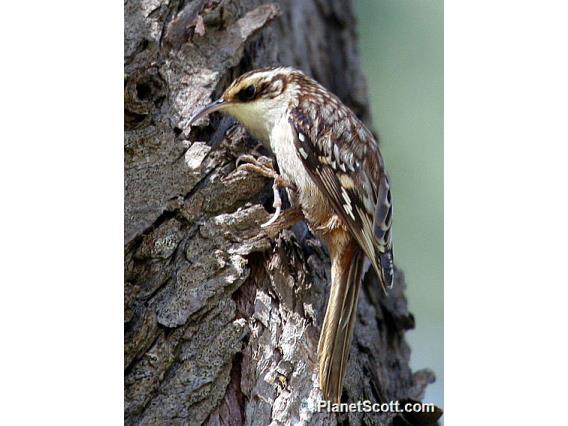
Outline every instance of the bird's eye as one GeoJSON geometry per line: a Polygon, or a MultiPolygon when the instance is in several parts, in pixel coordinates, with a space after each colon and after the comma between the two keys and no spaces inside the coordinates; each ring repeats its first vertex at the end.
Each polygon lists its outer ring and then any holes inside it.
{"type": "Polygon", "coordinates": [[[249,101],[253,99],[255,94],[255,87],[252,85],[250,85],[242,89],[237,93],[237,97],[242,101],[249,101]]]}

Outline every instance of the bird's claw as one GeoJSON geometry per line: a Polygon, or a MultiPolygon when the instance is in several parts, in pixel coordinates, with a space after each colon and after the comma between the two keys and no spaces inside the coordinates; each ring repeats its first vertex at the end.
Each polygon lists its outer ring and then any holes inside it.
{"type": "Polygon", "coordinates": [[[261,227],[265,228],[273,224],[278,218],[282,210],[282,202],[279,191],[279,188],[288,188],[295,191],[295,186],[288,180],[280,175],[275,171],[272,159],[264,156],[256,157],[249,154],[243,154],[236,159],[236,166],[238,170],[245,170],[252,173],[256,173],[269,178],[274,179],[273,187],[273,192],[274,200],[273,205],[275,211],[272,217],[267,222],[262,224],[261,227]]]}
{"type": "Polygon", "coordinates": [[[272,160],[270,158],[263,156],[255,157],[249,154],[242,154],[237,158],[236,162],[236,166],[238,170],[245,170],[257,173],[267,177],[273,178],[278,175],[274,169],[272,160]]]}
{"type": "Polygon", "coordinates": [[[279,191],[279,187],[276,178],[273,184],[273,194],[274,198],[273,207],[276,209],[272,217],[265,223],[261,224],[261,228],[265,228],[273,224],[278,218],[281,212],[282,202],[279,191]]]}

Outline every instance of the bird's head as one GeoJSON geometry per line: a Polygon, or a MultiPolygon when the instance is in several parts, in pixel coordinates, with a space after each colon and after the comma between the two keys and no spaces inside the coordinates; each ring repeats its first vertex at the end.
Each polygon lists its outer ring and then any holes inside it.
{"type": "Polygon", "coordinates": [[[285,117],[286,110],[294,93],[294,86],[291,82],[291,75],[298,72],[292,69],[291,68],[264,68],[247,72],[232,82],[220,98],[200,109],[189,119],[189,126],[200,118],[215,111],[223,111],[233,116],[240,122],[256,137],[264,141],[268,141],[269,134],[277,121],[285,117]]]}

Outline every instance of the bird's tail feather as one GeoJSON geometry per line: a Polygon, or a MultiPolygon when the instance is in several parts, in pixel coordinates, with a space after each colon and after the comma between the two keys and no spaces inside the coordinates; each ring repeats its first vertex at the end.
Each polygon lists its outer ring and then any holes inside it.
{"type": "Polygon", "coordinates": [[[343,381],[346,371],[354,324],[357,312],[357,300],[363,272],[364,252],[356,245],[351,251],[347,250],[332,264],[332,273],[333,281],[328,304],[318,346],[319,360],[320,386],[325,398],[333,402],[340,402],[342,391],[343,381]]]}

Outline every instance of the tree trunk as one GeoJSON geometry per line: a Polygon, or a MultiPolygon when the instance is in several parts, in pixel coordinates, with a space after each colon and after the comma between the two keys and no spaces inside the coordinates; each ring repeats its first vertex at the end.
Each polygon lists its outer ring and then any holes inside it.
{"type": "MultiPolygon", "coordinates": [[[[257,145],[230,117],[215,115],[199,127],[188,128],[187,120],[196,107],[216,98],[233,78],[250,69],[268,65],[290,65],[301,69],[332,90],[370,126],[365,80],[359,66],[354,19],[351,4],[343,0],[290,0],[264,4],[259,0],[125,0],[125,420],[127,424],[208,424],[212,425],[325,424],[397,424],[393,414],[359,413],[339,414],[318,411],[317,344],[329,289],[329,259],[320,242],[300,227],[279,232],[275,226],[261,232],[259,226],[271,216],[271,183],[262,177],[235,170],[235,158],[257,145]]],[[[393,291],[385,298],[373,272],[368,273],[361,293],[343,398],[347,401],[420,400],[434,374],[425,370],[413,374],[408,365],[410,350],[404,339],[404,331],[413,327],[414,319],[407,309],[403,274],[398,270],[393,291]]]]}

